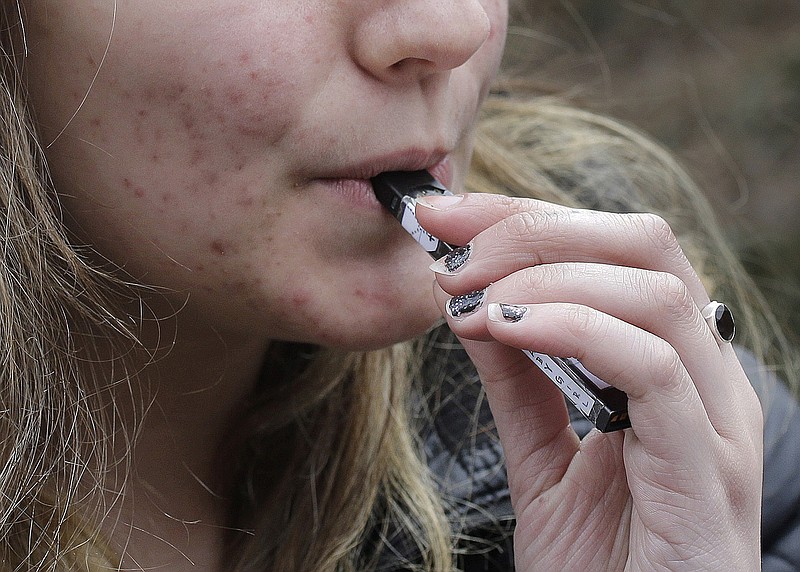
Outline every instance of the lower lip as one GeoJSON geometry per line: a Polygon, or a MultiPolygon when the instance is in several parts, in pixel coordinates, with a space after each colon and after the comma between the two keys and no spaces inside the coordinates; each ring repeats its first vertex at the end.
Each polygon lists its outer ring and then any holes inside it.
{"type": "Polygon", "coordinates": [[[342,199],[348,204],[354,207],[358,207],[371,210],[381,210],[382,206],[377,199],[374,193],[370,181],[365,179],[322,179],[318,181],[332,194],[342,199]]]}

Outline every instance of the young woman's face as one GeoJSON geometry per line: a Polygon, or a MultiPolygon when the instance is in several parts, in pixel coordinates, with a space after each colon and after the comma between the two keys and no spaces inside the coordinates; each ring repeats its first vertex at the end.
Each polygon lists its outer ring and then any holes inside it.
{"type": "Polygon", "coordinates": [[[52,172],[74,233],[140,281],[168,288],[190,324],[207,324],[221,333],[254,335],[354,348],[376,347],[418,333],[436,319],[427,256],[378,206],[365,179],[381,171],[429,168],[449,186],[459,189],[468,163],[471,134],[479,105],[499,62],[506,26],[507,0],[200,0],[169,2],[162,0],[26,0],[25,5],[25,69],[52,172]]]}

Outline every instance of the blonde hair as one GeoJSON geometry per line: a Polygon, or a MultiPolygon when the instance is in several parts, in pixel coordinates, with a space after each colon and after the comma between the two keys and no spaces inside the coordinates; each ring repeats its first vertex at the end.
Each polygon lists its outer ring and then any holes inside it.
{"type": "MultiPolygon", "coordinates": [[[[0,384],[0,444],[0,557],[6,569],[101,571],[119,567],[119,560],[100,538],[98,521],[104,512],[87,511],[91,499],[80,496],[87,483],[102,483],[119,460],[105,458],[106,443],[115,437],[113,411],[104,410],[99,396],[113,384],[136,382],[122,366],[125,356],[135,348],[135,329],[126,316],[115,316],[119,296],[131,297],[132,286],[92,265],[70,243],[60,222],[57,195],[50,185],[14,58],[6,45],[0,94],[0,203],[4,213],[0,277],[0,317],[3,321],[0,384]],[[101,344],[120,338],[118,379],[99,379],[90,364],[110,351],[101,344]]],[[[261,389],[237,434],[243,443],[238,459],[234,527],[252,530],[252,534],[231,534],[229,548],[233,570],[350,571],[375,568],[386,538],[398,531],[414,544],[420,560],[407,565],[431,572],[451,571],[458,523],[449,522],[444,500],[425,463],[410,410],[413,382],[420,379],[421,340],[371,352],[353,353],[280,343],[271,346],[264,369],[282,381],[261,389]]],[[[631,128],[548,98],[495,95],[488,100],[479,125],[468,190],[530,196],[565,204],[617,210],[654,211],[668,218],[714,295],[734,304],[743,327],[741,340],[760,356],[773,356],[786,345],[768,310],[726,246],[705,200],[671,155],[631,128]]],[[[6,30],[16,22],[16,14],[4,14],[6,30]]]]}
{"type": "Polygon", "coordinates": [[[254,531],[230,545],[238,563],[232,570],[335,570],[350,571],[371,569],[377,562],[381,546],[363,535],[377,530],[380,537],[387,537],[388,527],[394,525],[410,531],[422,558],[419,570],[447,570],[452,549],[448,524],[410,428],[408,399],[416,352],[412,343],[403,343],[380,351],[350,353],[281,343],[271,348],[266,363],[273,388],[255,404],[247,424],[248,441],[239,483],[248,506],[243,512],[247,528],[254,531]],[[382,506],[382,514],[375,514],[374,506],[382,506]],[[275,377],[283,384],[275,389],[275,377]],[[270,483],[259,488],[256,481],[270,483]]]}
{"type": "MultiPolygon", "coordinates": [[[[0,89],[0,207],[3,213],[2,248],[0,252],[0,394],[0,558],[5,569],[73,570],[82,562],[107,562],[109,552],[93,527],[88,527],[81,492],[98,483],[109,462],[104,444],[109,440],[112,415],[102,409],[99,396],[111,381],[97,378],[91,364],[98,358],[100,346],[112,339],[135,339],[129,329],[109,312],[109,298],[123,291],[121,282],[87,263],[67,239],[32,122],[27,113],[24,90],[10,45],[3,43],[0,89]]],[[[11,22],[7,16],[8,6],[3,6],[4,26],[11,22]]]]}

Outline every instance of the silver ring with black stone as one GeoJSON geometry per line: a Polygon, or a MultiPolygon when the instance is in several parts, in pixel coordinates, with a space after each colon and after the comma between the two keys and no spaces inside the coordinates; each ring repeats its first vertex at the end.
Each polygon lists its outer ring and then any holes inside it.
{"type": "Polygon", "coordinates": [[[729,343],[735,338],[735,321],[732,313],[728,306],[722,303],[716,301],[712,301],[702,309],[702,315],[717,341],[721,343],[729,343]]]}

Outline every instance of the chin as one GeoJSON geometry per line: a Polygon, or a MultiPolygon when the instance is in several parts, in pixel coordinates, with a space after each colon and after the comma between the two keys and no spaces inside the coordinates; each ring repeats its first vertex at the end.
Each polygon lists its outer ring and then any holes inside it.
{"type": "Polygon", "coordinates": [[[333,326],[328,329],[317,332],[315,343],[322,346],[352,351],[366,351],[384,348],[397,343],[410,340],[422,335],[442,322],[442,317],[432,300],[429,306],[423,309],[417,307],[400,316],[400,312],[386,315],[385,310],[371,315],[361,314],[355,322],[352,315],[341,321],[338,326],[333,326]]]}

